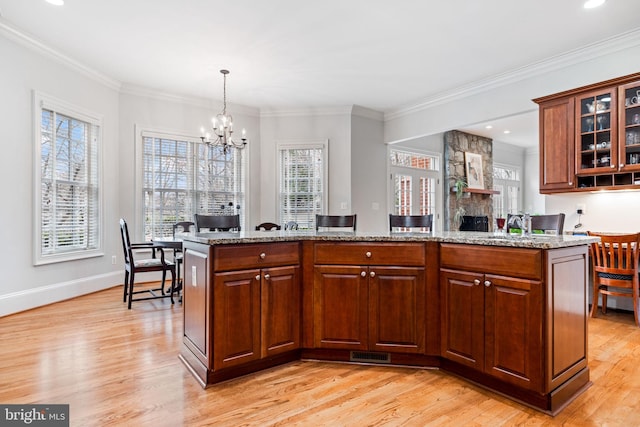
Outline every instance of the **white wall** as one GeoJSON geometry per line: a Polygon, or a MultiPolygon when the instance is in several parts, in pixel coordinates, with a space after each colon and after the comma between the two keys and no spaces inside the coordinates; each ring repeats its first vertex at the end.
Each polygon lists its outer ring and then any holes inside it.
{"type": "Polygon", "coordinates": [[[351,167],[352,201],[353,213],[358,214],[357,223],[357,230],[365,232],[384,232],[388,230],[387,181],[387,148],[383,141],[383,127],[382,114],[358,107],[353,110],[351,133],[351,167]]]}
{"type": "Polygon", "coordinates": [[[343,108],[330,111],[315,112],[311,111],[306,112],[274,113],[263,114],[261,118],[261,142],[260,161],[262,166],[260,177],[260,214],[255,220],[256,224],[265,221],[279,221],[276,203],[278,199],[276,162],[277,148],[277,143],[296,143],[313,142],[328,140],[329,166],[329,193],[328,214],[350,214],[352,210],[351,194],[352,190],[351,179],[351,108],[343,108]],[[341,209],[341,203],[346,203],[346,209],[341,209]]]}
{"type": "Polygon", "coordinates": [[[33,173],[34,168],[33,91],[39,91],[103,116],[103,178],[102,199],[104,203],[103,222],[106,226],[103,243],[105,254],[121,253],[120,235],[117,226],[120,202],[117,187],[109,184],[118,181],[119,166],[118,121],[118,88],[98,83],[78,69],[63,63],[51,55],[25,47],[22,41],[3,37],[0,30],[0,55],[2,62],[0,69],[0,115],[2,122],[0,129],[0,142],[4,155],[0,157],[0,168],[2,172],[3,196],[0,221],[3,225],[1,235],[4,243],[0,248],[0,257],[4,264],[0,297],[0,316],[97,290],[122,281],[122,266],[111,266],[111,257],[107,256],[38,266],[33,265],[33,240],[40,237],[33,235],[34,190],[33,173]]]}

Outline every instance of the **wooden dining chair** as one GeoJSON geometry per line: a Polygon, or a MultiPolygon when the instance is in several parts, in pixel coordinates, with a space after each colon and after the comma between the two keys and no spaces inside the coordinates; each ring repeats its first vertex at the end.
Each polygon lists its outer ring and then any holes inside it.
{"type": "Polygon", "coordinates": [[[411,231],[411,228],[421,228],[424,232],[428,227],[428,231],[432,231],[433,214],[425,215],[399,215],[389,214],[389,232],[395,232],[411,231]]]}
{"type": "Polygon", "coordinates": [[[196,231],[200,232],[202,228],[207,228],[211,231],[240,231],[240,215],[211,215],[195,214],[194,219],[196,231]]]}
{"type": "Polygon", "coordinates": [[[163,248],[150,242],[140,243],[132,243],[130,240],[127,223],[122,217],[119,222],[120,226],[124,254],[125,268],[125,278],[123,286],[124,290],[123,295],[123,301],[128,303],[128,309],[132,308],[132,302],[146,300],[164,298],[170,298],[172,304],[174,303],[173,296],[175,291],[176,273],[175,264],[165,259],[163,248]],[[135,274],[145,272],[162,272],[162,281],[159,288],[147,289],[134,291],[135,274]],[[139,259],[133,256],[137,251],[142,249],[147,250],[152,250],[152,258],[139,259]],[[167,271],[171,274],[171,286],[169,292],[165,292],[165,284],[167,271]],[[137,298],[133,299],[135,295],[149,292],[150,296],[137,298]],[[160,254],[160,258],[155,257],[156,252],[160,254]],[[160,295],[155,293],[160,291],[160,295]]]}
{"type": "Polygon", "coordinates": [[[257,231],[264,231],[277,230],[281,230],[281,226],[277,224],[270,222],[265,222],[256,226],[255,229],[257,231]]]}
{"type": "Polygon", "coordinates": [[[356,223],[357,215],[320,215],[316,214],[316,231],[318,231],[320,227],[327,228],[352,228],[352,231],[356,232],[356,223]]]}
{"type": "Polygon", "coordinates": [[[639,300],[640,295],[639,280],[639,257],[640,233],[622,234],[617,235],[593,232],[588,231],[588,235],[600,237],[600,242],[590,244],[590,255],[592,262],[593,286],[593,300],[590,315],[596,317],[599,295],[602,300],[601,311],[606,314],[608,295],[633,298],[634,317],[636,325],[640,327],[639,312],[639,300]]]}

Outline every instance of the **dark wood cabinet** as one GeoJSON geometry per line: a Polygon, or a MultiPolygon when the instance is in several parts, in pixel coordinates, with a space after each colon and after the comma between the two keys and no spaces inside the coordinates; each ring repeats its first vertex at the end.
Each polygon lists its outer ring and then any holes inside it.
{"type": "MultiPolygon", "coordinates": [[[[441,328],[442,356],[456,363],[452,370],[462,366],[519,388],[539,393],[552,393],[562,384],[573,379],[583,387],[588,380],[587,360],[586,299],[586,285],[588,259],[586,248],[564,248],[549,250],[497,247],[484,247],[442,243],[441,248],[441,265],[442,317],[441,328]],[[575,334],[570,339],[564,334],[569,330],[575,334]]],[[[552,396],[546,404],[555,405],[552,396]]]]}
{"type": "Polygon", "coordinates": [[[610,190],[636,188],[640,185],[640,73],[626,76],[535,99],[539,105],[540,137],[540,193],[552,193],[574,191],[591,191],[597,188],[610,190]]]}
{"type": "Polygon", "coordinates": [[[320,265],[315,268],[314,292],[315,298],[314,335],[315,347],[325,348],[413,353],[423,353],[425,345],[425,317],[424,268],[392,267],[342,266],[320,265]]]}
{"type": "Polygon", "coordinates": [[[181,352],[181,357],[204,386],[242,374],[299,358],[301,316],[300,303],[299,242],[256,244],[242,244],[214,246],[185,241],[184,319],[184,346],[181,352]]]}
{"type": "Polygon", "coordinates": [[[421,242],[349,241],[304,240],[262,243],[205,244],[188,241],[184,243],[184,335],[180,358],[203,386],[302,358],[440,368],[550,413],[556,413],[590,384],[587,362],[587,288],[588,248],[586,244],[549,249],[503,246],[447,242],[438,236],[421,242]]]}
{"type": "Polygon", "coordinates": [[[542,382],[541,337],[542,287],[541,282],[510,277],[443,269],[441,273],[443,296],[443,329],[442,334],[443,356],[449,359],[527,389],[542,391],[542,382]]]}
{"type": "Polygon", "coordinates": [[[213,315],[216,320],[213,324],[213,371],[261,359],[261,342],[260,331],[261,319],[260,270],[244,270],[237,272],[224,272],[214,274],[213,291],[213,315]]]}
{"type": "Polygon", "coordinates": [[[286,266],[284,267],[274,267],[262,270],[260,282],[261,290],[261,357],[267,357],[298,349],[300,345],[300,330],[301,326],[300,303],[300,289],[299,266],[286,266]]]}
{"type": "Polygon", "coordinates": [[[540,192],[570,191],[575,187],[574,114],[574,97],[567,97],[549,101],[540,105],[540,124],[539,128],[540,142],[540,192]]]}
{"type": "Polygon", "coordinates": [[[315,245],[314,296],[314,347],[319,348],[409,353],[425,353],[425,254],[424,244],[368,244],[348,243],[333,245],[320,243],[315,245]],[[390,266],[384,264],[392,262],[407,266],[390,266]],[[362,262],[358,265],[344,265],[346,262],[362,262]]]}

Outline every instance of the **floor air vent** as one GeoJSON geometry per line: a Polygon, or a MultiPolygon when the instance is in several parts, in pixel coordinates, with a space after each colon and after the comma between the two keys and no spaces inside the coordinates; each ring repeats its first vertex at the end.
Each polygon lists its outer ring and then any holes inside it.
{"type": "Polygon", "coordinates": [[[353,362],[376,363],[391,363],[390,357],[390,353],[377,353],[371,352],[351,351],[350,356],[350,361],[353,362]]]}

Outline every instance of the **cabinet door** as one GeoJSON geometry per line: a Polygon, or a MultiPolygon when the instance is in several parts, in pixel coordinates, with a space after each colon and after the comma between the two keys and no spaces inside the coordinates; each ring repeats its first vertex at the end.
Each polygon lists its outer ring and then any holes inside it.
{"type": "Polygon", "coordinates": [[[287,267],[279,267],[262,270],[261,292],[262,338],[262,349],[261,356],[264,357],[300,348],[300,293],[299,268],[292,266],[287,267]]]}
{"type": "Polygon", "coordinates": [[[621,170],[631,170],[635,171],[640,170],[640,81],[636,81],[619,87],[619,99],[618,106],[619,110],[618,141],[619,153],[618,157],[621,170]]]}
{"type": "Polygon", "coordinates": [[[546,102],[540,105],[540,192],[547,193],[557,191],[566,191],[575,187],[575,155],[574,106],[574,99],[570,97],[546,102]]]}
{"type": "Polygon", "coordinates": [[[542,324],[543,294],[541,282],[486,274],[484,283],[485,295],[485,372],[502,380],[524,388],[541,392],[543,388],[543,365],[542,324]]]}
{"type": "Polygon", "coordinates": [[[327,348],[357,350],[366,350],[368,346],[368,276],[366,267],[352,266],[335,266],[319,265],[314,268],[314,345],[318,348],[327,348]]]}
{"type": "Polygon", "coordinates": [[[617,171],[618,167],[617,137],[616,133],[617,123],[616,87],[611,87],[581,94],[577,98],[576,120],[577,126],[577,149],[579,154],[577,158],[577,174],[590,174],[617,171]]]}
{"type": "Polygon", "coordinates": [[[484,296],[483,275],[479,274],[445,269],[440,269],[440,280],[442,296],[442,302],[441,313],[442,317],[441,328],[441,340],[442,344],[441,355],[446,358],[481,371],[484,366],[484,296]]]}
{"type": "Polygon", "coordinates": [[[214,278],[213,348],[214,370],[235,366],[251,361],[259,359],[261,354],[260,339],[260,269],[223,273],[215,273],[214,278]]]}
{"type": "Polygon", "coordinates": [[[369,349],[377,351],[411,353],[425,353],[425,276],[423,268],[398,267],[376,267],[370,266],[369,274],[369,349]]]}

